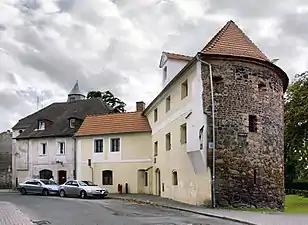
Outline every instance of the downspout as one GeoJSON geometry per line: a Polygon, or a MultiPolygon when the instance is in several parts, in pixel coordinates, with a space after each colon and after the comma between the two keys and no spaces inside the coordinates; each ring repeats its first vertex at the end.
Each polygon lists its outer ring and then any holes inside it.
{"type": "Polygon", "coordinates": [[[211,97],[212,118],[212,150],[213,148],[212,157],[213,158],[212,165],[213,163],[212,170],[212,207],[215,208],[216,208],[216,195],[215,197],[216,190],[215,188],[216,184],[215,173],[216,175],[215,166],[215,147],[216,149],[215,142],[216,141],[215,134],[215,110],[214,99],[213,80],[212,67],[210,63],[207,62],[200,59],[199,57],[201,53],[197,53],[196,59],[200,62],[208,66],[209,68],[210,87],[211,97]]]}
{"type": "Polygon", "coordinates": [[[73,143],[74,141],[73,145],[74,159],[74,163],[72,164],[74,164],[73,168],[74,166],[73,175],[73,179],[76,179],[77,171],[77,141],[75,136],[73,136],[73,141],[74,139],[73,143]]]}

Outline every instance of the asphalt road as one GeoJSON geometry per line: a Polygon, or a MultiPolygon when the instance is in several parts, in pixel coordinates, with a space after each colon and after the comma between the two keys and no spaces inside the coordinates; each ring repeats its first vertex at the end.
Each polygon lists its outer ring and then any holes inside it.
{"type": "Polygon", "coordinates": [[[89,199],[85,200],[72,198],[48,197],[28,195],[24,196],[17,193],[0,193],[0,201],[6,201],[15,204],[22,212],[26,214],[39,225],[51,224],[52,225],[155,225],[182,225],[186,224],[203,225],[241,225],[238,223],[234,223],[227,221],[202,216],[184,212],[147,205],[142,205],[134,203],[111,199],[105,199],[101,200],[89,199]]]}

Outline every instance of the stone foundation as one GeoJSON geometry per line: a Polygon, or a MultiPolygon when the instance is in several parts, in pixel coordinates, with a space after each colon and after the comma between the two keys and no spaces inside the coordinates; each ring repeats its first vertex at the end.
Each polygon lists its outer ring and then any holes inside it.
{"type": "MultiPolygon", "coordinates": [[[[231,59],[205,58],[212,65],[214,85],[216,138],[216,197],[218,206],[269,208],[283,210],[284,206],[284,141],[283,126],[284,122],[283,83],[279,76],[270,68],[250,62],[231,59]]],[[[209,77],[209,68],[203,64],[202,69],[202,78],[204,86],[204,91],[203,95],[205,112],[211,112],[209,77]]],[[[211,114],[209,113],[208,136],[211,141],[211,114]]],[[[208,165],[212,168],[212,151],[208,150],[208,165]]]]}

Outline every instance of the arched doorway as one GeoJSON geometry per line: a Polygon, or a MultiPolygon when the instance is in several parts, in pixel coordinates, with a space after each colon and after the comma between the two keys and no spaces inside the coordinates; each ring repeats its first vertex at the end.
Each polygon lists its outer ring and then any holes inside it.
{"type": "Polygon", "coordinates": [[[67,180],[67,171],[61,170],[59,171],[58,172],[58,183],[59,185],[64,184],[67,180]]]}
{"type": "Polygon", "coordinates": [[[41,170],[39,173],[40,180],[41,179],[50,179],[53,175],[52,176],[52,171],[50,170],[44,169],[45,170],[41,170]]]}
{"type": "Polygon", "coordinates": [[[161,176],[159,168],[158,167],[155,171],[155,175],[156,191],[156,195],[160,196],[161,194],[161,176]]]}

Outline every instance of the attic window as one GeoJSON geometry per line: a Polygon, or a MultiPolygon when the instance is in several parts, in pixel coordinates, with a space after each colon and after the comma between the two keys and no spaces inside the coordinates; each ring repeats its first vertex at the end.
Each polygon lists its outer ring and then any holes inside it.
{"type": "Polygon", "coordinates": [[[38,128],[40,130],[45,130],[45,122],[43,121],[39,121],[38,128]]]}
{"type": "Polygon", "coordinates": [[[19,134],[21,134],[23,131],[24,130],[19,130],[19,134]]]}
{"type": "Polygon", "coordinates": [[[167,66],[165,66],[163,70],[163,80],[164,82],[167,78],[167,66]]]}
{"type": "Polygon", "coordinates": [[[75,125],[76,119],[72,118],[71,120],[70,118],[69,124],[70,128],[75,128],[75,125]]]}

